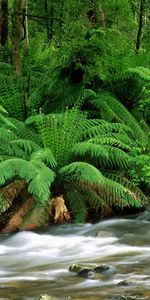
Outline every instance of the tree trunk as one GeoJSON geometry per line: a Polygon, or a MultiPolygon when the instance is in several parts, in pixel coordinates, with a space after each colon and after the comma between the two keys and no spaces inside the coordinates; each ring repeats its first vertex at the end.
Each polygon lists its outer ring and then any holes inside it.
{"type": "MultiPolygon", "coordinates": [[[[46,18],[45,21],[46,28],[47,34],[47,41],[50,42],[52,37],[52,33],[53,19],[49,20],[51,19],[46,18]]],[[[48,8],[48,0],[45,0],[44,4],[45,16],[49,17],[48,8]]],[[[52,2],[51,4],[51,9],[52,7],[52,2]]]]}
{"type": "Polygon", "coordinates": [[[29,38],[28,23],[28,16],[27,18],[28,12],[28,0],[24,0],[23,3],[23,5],[22,10],[24,14],[23,17],[24,21],[23,28],[24,32],[23,33],[24,37],[23,37],[25,44],[25,50],[26,54],[28,53],[29,43],[29,38]]]}
{"type": "Polygon", "coordinates": [[[14,0],[14,10],[12,18],[12,54],[13,66],[14,74],[16,77],[20,77],[21,73],[21,65],[20,48],[20,44],[23,28],[22,26],[24,21],[22,16],[26,14],[23,11],[24,6],[25,8],[25,0],[14,0]]]}
{"type": "Polygon", "coordinates": [[[8,0],[1,0],[0,3],[0,44],[1,46],[5,46],[7,44],[8,36],[8,0]]]}
{"type": "Polygon", "coordinates": [[[106,18],[105,13],[102,7],[103,6],[103,2],[104,2],[103,0],[100,7],[99,5],[99,10],[101,17],[101,21],[102,27],[105,33],[106,29],[106,18]]]}
{"type": "Polygon", "coordinates": [[[139,51],[141,43],[141,38],[143,26],[143,20],[145,8],[145,0],[141,0],[140,5],[139,20],[138,30],[136,42],[136,53],[139,51]]]}

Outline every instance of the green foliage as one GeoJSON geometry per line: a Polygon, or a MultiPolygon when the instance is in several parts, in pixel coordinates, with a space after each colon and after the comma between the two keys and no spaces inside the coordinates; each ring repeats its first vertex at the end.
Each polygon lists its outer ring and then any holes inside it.
{"type": "MultiPolygon", "coordinates": [[[[1,186],[17,178],[25,180],[28,184],[28,190],[34,197],[39,202],[47,203],[50,195],[60,194],[65,193],[70,206],[74,206],[72,211],[76,220],[86,217],[86,209],[91,206],[96,209],[100,209],[103,205],[124,207],[129,205],[138,207],[142,205],[141,198],[131,190],[120,183],[107,179],[104,174],[106,170],[110,170],[110,174],[113,170],[122,170],[123,174],[126,174],[129,167],[131,158],[130,153],[130,148],[128,145],[128,140],[123,143],[119,140],[120,136],[119,132],[121,131],[121,137],[128,137],[131,133],[130,128],[126,125],[119,123],[111,123],[101,120],[88,120],[85,115],[79,111],[75,106],[71,111],[67,110],[64,114],[51,114],[47,115],[41,114],[33,116],[27,119],[25,126],[29,132],[32,123],[38,133],[43,146],[32,141],[16,138],[17,134],[17,129],[11,132],[12,136],[7,141],[18,147],[15,157],[21,157],[20,150],[26,155],[26,159],[18,158],[7,159],[0,163],[1,176],[0,181],[1,186]],[[80,203],[72,204],[71,196],[74,190],[76,190],[76,197],[80,203]],[[76,206],[82,207],[79,217],[76,206]],[[113,138],[108,136],[113,134],[113,138]]],[[[18,127],[18,132],[20,135],[20,130],[18,127]]],[[[132,141],[132,136],[128,139],[132,141]]]]}
{"type": "MultiPolygon", "coordinates": [[[[85,220],[90,209],[101,210],[105,207],[112,207],[140,206],[145,205],[146,200],[142,192],[137,187],[149,186],[149,128],[143,119],[150,120],[149,96],[150,81],[148,40],[149,30],[149,6],[146,0],[143,15],[144,22],[142,32],[139,51],[135,53],[135,43],[139,26],[139,1],[125,0],[91,1],[85,0],[47,1],[47,8],[45,1],[28,1],[29,48],[26,48],[24,41],[20,40],[18,45],[21,59],[21,77],[16,79],[13,74],[13,67],[14,63],[12,53],[14,49],[10,37],[6,47],[0,49],[0,65],[1,69],[0,82],[0,186],[4,187],[10,182],[19,178],[26,181],[28,185],[28,191],[36,200],[35,206],[29,217],[33,220],[38,210],[41,219],[42,205],[48,205],[49,197],[63,194],[77,222],[85,220]],[[139,110],[141,116],[136,120],[139,110]]],[[[6,199],[2,199],[1,205],[6,209],[11,206],[6,199]]],[[[13,13],[13,1],[9,1],[9,14],[13,13]]],[[[9,18],[9,33],[12,28],[9,18]]]]}
{"type": "Polygon", "coordinates": [[[24,105],[25,105],[23,97],[23,83],[21,79],[20,82],[16,83],[16,81],[12,74],[12,66],[9,64],[4,64],[0,61],[0,67],[2,71],[0,77],[0,105],[2,105],[7,111],[11,117],[16,118],[19,120],[24,120],[25,118],[25,110],[24,105]]]}
{"type": "Polygon", "coordinates": [[[114,121],[119,123],[120,122],[126,125],[130,128],[132,137],[138,142],[143,143],[144,143],[148,141],[148,137],[146,133],[141,127],[136,120],[128,111],[119,101],[115,96],[107,92],[105,92],[100,94],[96,97],[98,98],[90,101],[96,108],[100,110],[101,116],[104,119],[110,121],[108,122],[112,122],[114,121]]]}
{"type": "Polygon", "coordinates": [[[144,149],[140,148],[133,148],[132,153],[133,157],[130,170],[129,169],[129,174],[131,178],[131,179],[137,186],[142,187],[143,185],[143,189],[147,195],[149,194],[150,190],[150,162],[149,147],[146,149],[145,147],[144,149]]]}

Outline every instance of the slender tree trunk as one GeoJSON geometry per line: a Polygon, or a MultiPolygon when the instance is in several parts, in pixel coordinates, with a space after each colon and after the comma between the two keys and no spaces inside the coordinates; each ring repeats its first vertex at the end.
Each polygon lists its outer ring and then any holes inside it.
{"type": "Polygon", "coordinates": [[[5,46],[7,44],[8,36],[8,0],[0,0],[0,44],[1,46],[5,46]]]}
{"type": "MultiPolygon", "coordinates": [[[[22,9],[23,13],[23,36],[22,40],[24,40],[24,54],[26,58],[28,56],[29,44],[29,40],[28,23],[28,0],[24,0],[23,3],[22,9]]],[[[30,74],[29,71],[26,75],[26,79],[24,85],[24,95],[23,99],[24,103],[24,119],[26,119],[28,115],[28,112],[27,105],[29,97],[30,81],[30,74]]]]}
{"type": "Polygon", "coordinates": [[[18,77],[21,75],[21,65],[20,48],[20,44],[22,29],[22,7],[23,1],[21,0],[14,0],[14,10],[12,18],[12,55],[14,74],[17,78],[18,77]]]}
{"type": "Polygon", "coordinates": [[[28,15],[27,17],[28,13],[28,0],[24,0],[23,3],[23,7],[22,9],[24,13],[24,34],[25,50],[26,54],[28,53],[29,43],[29,38],[28,23],[28,15]]]}
{"type": "Polygon", "coordinates": [[[99,7],[100,14],[101,16],[101,20],[102,26],[104,31],[106,31],[106,18],[105,13],[102,7],[103,6],[103,2],[105,1],[102,1],[102,5],[100,6],[99,7]]]}
{"type": "Polygon", "coordinates": [[[145,0],[141,0],[140,3],[140,7],[139,18],[138,31],[136,41],[136,52],[138,52],[140,48],[141,44],[141,40],[143,25],[143,20],[145,8],[145,0]]]}
{"type": "MultiPolygon", "coordinates": [[[[45,22],[47,34],[47,41],[50,42],[51,40],[51,34],[52,34],[51,30],[50,26],[51,27],[49,19],[45,19],[45,22]]],[[[47,12],[49,11],[48,8],[48,0],[45,0],[44,4],[45,16],[49,17],[48,16],[49,13],[47,12]]]]}
{"type": "Polygon", "coordinates": [[[63,26],[64,22],[63,19],[64,5],[64,0],[60,0],[60,14],[59,18],[60,16],[59,25],[59,31],[60,29],[59,38],[59,46],[61,46],[63,31],[63,26]]]}

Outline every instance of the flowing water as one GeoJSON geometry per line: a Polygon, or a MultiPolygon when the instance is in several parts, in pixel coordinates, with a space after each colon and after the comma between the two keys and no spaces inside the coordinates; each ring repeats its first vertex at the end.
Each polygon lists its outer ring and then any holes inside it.
{"type": "Polygon", "coordinates": [[[0,300],[32,300],[41,294],[48,294],[57,299],[88,300],[115,299],[120,299],[121,295],[139,295],[140,298],[150,299],[150,212],[139,214],[136,218],[119,218],[107,220],[94,224],[53,226],[45,233],[22,232],[10,235],[0,235],[0,300]],[[80,277],[75,274],[68,271],[69,266],[74,263],[93,264],[91,265],[106,264],[110,266],[109,270],[101,275],[99,279],[93,279],[80,277]],[[124,286],[119,283],[127,279],[130,283],[124,286]]]}

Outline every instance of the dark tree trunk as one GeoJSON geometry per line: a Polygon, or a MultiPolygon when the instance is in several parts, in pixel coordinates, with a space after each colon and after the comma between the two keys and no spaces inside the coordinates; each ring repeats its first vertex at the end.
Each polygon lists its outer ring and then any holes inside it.
{"type": "Polygon", "coordinates": [[[45,18],[45,22],[47,33],[47,41],[50,42],[52,38],[53,34],[53,5],[51,1],[50,13],[50,17],[49,14],[48,0],[45,0],[44,4],[45,16],[47,16],[46,20],[45,18]],[[48,18],[51,17],[51,19],[48,18]]]}
{"type": "Polygon", "coordinates": [[[21,16],[22,1],[20,0],[14,0],[14,10],[12,18],[12,53],[13,65],[14,75],[18,77],[19,76],[21,75],[21,65],[20,48],[20,41],[22,29],[22,14],[21,16]]]}
{"type": "Polygon", "coordinates": [[[1,12],[0,13],[0,44],[1,46],[5,46],[7,44],[8,36],[8,0],[1,0],[0,3],[1,12]]]}
{"type": "Polygon", "coordinates": [[[137,35],[136,44],[136,52],[138,52],[140,48],[141,44],[141,40],[143,25],[143,20],[145,8],[145,0],[141,0],[140,4],[139,19],[138,31],[137,35]]]}
{"type": "Polygon", "coordinates": [[[61,46],[63,31],[63,27],[64,23],[63,19],[64,5],[64,0],[60,0],[60,14],[59,18],[60,16],[59,25],[59,31],[60,29],[59,38],[59,46],[61,46]]]}

